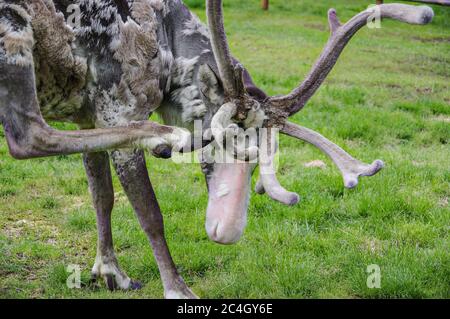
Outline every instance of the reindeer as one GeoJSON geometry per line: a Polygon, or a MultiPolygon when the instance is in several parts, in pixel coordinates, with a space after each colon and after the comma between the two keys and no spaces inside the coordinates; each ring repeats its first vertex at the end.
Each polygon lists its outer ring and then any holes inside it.
{"type": "MultiPolygon", "coordinates": [[[[258,161],[262,165],[256,191],[284,204],[293,205],[299,201],[299,196],[284,189],[277,180],[273,162],[276,151],[276,131],[317,146],[331,158],[343,174],[345,187],[352,188],[357,185],[359,176],[374,176],[383,166],[382,160],[366,164],[352,157],[342,149],[318,133],[288,121],[289,117],[301,110],[323,82],[352,36],[367,23],[375,9],[367,9],[342,26],[333,8],[328,13],[331,36],[322,54],[304,81],[288,95],[269,97],[254,84],[248,72],[230,53],[223,25],[222,0],[206,0],[209,31],[189,9],[179,0],[0,0],[0,118],[11,155],[18,160],[64,154],[82,153],[97,218],[98,238],[96,259],[92,271],[93,278],[102,278],[109,289],[139,289],[142,285],[130,279],[120,268],[114,253],[111,224],[114,196],[110,168],[111,159],[122,186],[152,247],[160,272],[166,298],[196,298],[176,269],[165,240],[162,215],[147,172],[144,148],[156,157],[169,158],[176,152],[202,149],[202,168],[206,178],[209,195],[206,222],[207,235],[214,241],[223,244],[232,244],[239,240],[245,228],[251,177],[258,161]],[[243,129],[266,130],[267,134],[238,148],[236,143],[243,129]],[[229,163],[207,160],[211,147],[226,151],[237,161],[229,163]],[[202,120],[202,127],[211,133],[213,139],[194,143],[193,122],[202,120]],[[46,124],[46,120],[76,123],[80,129],[75,131],[59,131],[46,124]],[[79,25],[68,24],[74,4],[80,9],[79,25]],[[153,111],[159,113],[166,125],[161,125],[148,120],[153,111]],[[230,151],[225,140],[234,142],[230,151]]],[[[418,7],[400,4],[384,4],[375,8],[381,18],[389,18],[413,24],[425,24],[431,21],[434,12],[427,6],[418,7]]]]}

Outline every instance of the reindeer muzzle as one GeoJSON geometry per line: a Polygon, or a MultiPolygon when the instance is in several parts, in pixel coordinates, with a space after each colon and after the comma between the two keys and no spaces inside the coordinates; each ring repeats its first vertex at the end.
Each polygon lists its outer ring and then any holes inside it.
{"type": "Polygon", "coordinates": [[[228,163],[220,164],[216,163],[214,166],[214,172],[209,181],[209,199],[206,220],[206,228],[209,238],[214,241],[221,244],[234,244],[241,238],[247,223],[247,211],[248,207],[251,183],[251,177],[255,164],[245,163],[228,163]]]}

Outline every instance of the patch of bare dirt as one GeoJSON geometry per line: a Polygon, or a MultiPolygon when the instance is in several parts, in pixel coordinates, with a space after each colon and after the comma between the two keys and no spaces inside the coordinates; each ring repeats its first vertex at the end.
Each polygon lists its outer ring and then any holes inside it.
{"type": "Polygon", "coordinates": [[[438,206],[444,207],[448,207],[449,203],[449,201],[448,197],[443,197],[445,198],[441,198],[438,203],[440,205],[438,206]]]}
{"type": "Polygon", "coordinates": [[[392,89],[402,89],[404,88],[400,85],[396,84],[386,84],[385,87],[392,89]]]}
{"type": "Polygon", "coordinates": [[[373,254],[380,255],[384,254],[383,253],[383,242],[378,239],[372,239],[366,238],[362,244],[361,245],[361,249],[365,251],[367,251],[373,254]]]}
{"type": "Polygon", "coordinates": [[[416,37],[412,37],[413,40],[419,41],[423,43],[450,43],[450,37],[437,37],[427,38],[415,36],[416,37]]]}
{"type": "Polygon", "coordinates": [[[450,123],[450,116],[442,115],[441,113],[441,115],[433,117],[432,120],[436,121],[447,122],[445,123],[450,123]]]}
{"type": "Polygon", "coordinates": [[[326,25],[317,23],[306,23],[305,22],[304,27],[311,29],[313,29],[322,31],[326,31],[327,29],[326,25]]]}
{"type": "Polygon", "coordinates": [[[7,224],[3,227],[2,232],[5,233],[8,238],[14,239],[22,237],[25,233],[32,232],[41,235],[49,244],[56,245],[57,241],[56,240],[59,234],[59,230],[56,226],[52,225],[45,221],[37,220],[35,221],[27,219],[21,219],[7,224]]]}
{"type": "Polygon", "coordinates": [[[114,196],[115,200],[115,203],[120,203],[127,202],[128,199],[127,198],[126,194],[122,191],[117,191],[119,192],[115,192],[114,196]]]}
{"type": "Polygon", "coordinates": [[[86,203],[86,198],[85,198],[81,196],[71,196],[73,202],[71,206],[69,207],[70,206],[66,207],[71,209],[68,210],[75,210],[79,209],[88,204],[90,204],[90,202],[86,203]]]}
{"type": "Polygon", "coordinates": [[[429,94],[433,93],[433,89],[431,88],[425,87],[427,88],[415,88],[416,92],[420,94],[429,94]]]}
{"type": "Polygon", "coordinates": [[[309,168],[317,168],[324,169],[328,166],[323,161],[319,160],[315,160],[304,164],[304,167],[309,168]]]}

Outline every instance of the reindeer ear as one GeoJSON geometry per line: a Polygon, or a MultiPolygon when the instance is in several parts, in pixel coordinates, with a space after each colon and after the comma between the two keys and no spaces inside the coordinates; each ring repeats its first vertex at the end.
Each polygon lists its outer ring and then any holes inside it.
{"type": "Polygon", "coordinates": [[[223,98],[222,87],[220,83],[220,79],[213,70],[208,64],[202,64],[199,69],[198,76],[200,90],[203,96],[210,102],[215,105],[223,105],[223,98]]]}

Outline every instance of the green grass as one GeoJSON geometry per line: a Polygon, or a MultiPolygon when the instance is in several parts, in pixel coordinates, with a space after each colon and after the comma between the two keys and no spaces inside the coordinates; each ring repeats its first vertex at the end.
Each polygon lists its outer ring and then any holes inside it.
{"type": "MultiPolygon", "coordinates": [[[[285,187],[301,194],[302,200],[296,207],[285,207],[262,196],[252,195],[249,211],[249,224],[241,242],[234,246],[223,247],[208,241],[204,226],[207,194],[200,168],[196,165],[181,166],[168,161],[149,159],[150,174],[164,213],[167,237],[174,259],[186,281],[200,297],[217,298],[281,298],[359,298],[450,297],[449,212],[450,182],[450,93],[450,9],[435,6],[436,18],[430,26],[417,27],[384,20],[380,30],[364,29],[353,39],[323,87],[294,121],[318,131],[339,144],[353,155],[367,162],[381,157],[388,165],[378,176],[363,179],[356,190],[344,190],[339,172],[325,156],[313,147],[287,138],[281,138],[282,157],[279,178],[285,187]],[[381,289],[368,289],[366,267],[377,263],[381,268],[381,289]],[[325,169],[305,168],[303,164],[318,159],[328,164],[325,169]]],[[[145,287],[139,292],[109,292],[103,288],[67,289],[65,266],[79,263],[86,283],[95,256],[96,242],[95,217],[80,156],[67,156],[18,162],[9,157],[4,138],[0,139],[0,298],[160,298],[163,294],[158,271],[147,241],[115,176],[116,201],[113,222],[115,245],[121,266],[130,276],[143,282],[145,287]]],[[[274,0],[269,12],[259,11],[259,1],[225,0],[226,25],[233,54],[249,69],[257,84],[271,94],[286,93],[297,84],[317,58],[328,36],[326,14],[328,8],[334,6],[344,22],[372,1],[348,0],[344,1],[274,0]]],[[[187,1],[204,21],[203,0],[187,1]]]]}

